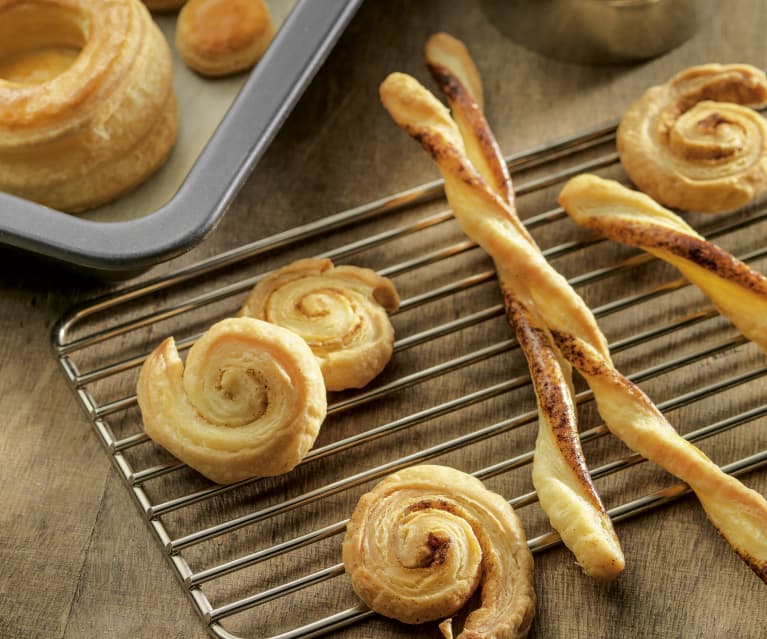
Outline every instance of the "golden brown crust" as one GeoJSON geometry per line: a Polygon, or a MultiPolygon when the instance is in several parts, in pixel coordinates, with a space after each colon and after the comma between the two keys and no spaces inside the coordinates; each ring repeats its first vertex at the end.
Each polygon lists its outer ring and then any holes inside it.
{"type": "MultiPolygon", "coordinates": [[[[499,280],[507,316],[528,362],[539,408],[539,427],[533,466],[533,480],[542,507],[567,546],[575,555],[578,562],[589,575],[604,580],[614,579],[622,570],[625,563],[620,545],[609,518],[591,480],[580,443],[569,365],[563,361],[543,321],[539,318],[533,302],[515,279],[509,279],[499,268],[499,280]]],[[[430,38],[426,51],[427,63],[433,76],[447,98],[466,150],[466,156],[485,181],[470,179],[467,183],[478,189],[491,189],[504,202],[506,217],[518,237],[539,253],[537,245],[516,215],[513,188],[506,164],[480,106],[466,86],[464,78],[481,88],[479,75],[463,43],[445,34],[439,34],[430,38]]],[[[466,212],[456,212],[460,220],[466,212]]]]}
{"type": "Polygon", "coordinates": [[[600,355],[589,345],[570,335],[554,332],[554,337],[562,352],[584,377],[600,400],[597,404],[600,414],[610,430],[632,449],[678,477],[688,484],[698,497],[711,522],[737,553],[762,580],[767,581],[767,502],[759,493],[746,487],[737,479],[725,473],[696,447],[679,436],[646,395],[630,381],[601,359],[600,355]]]}
{"type": "MultiPolygon", "coordinates": [[[[430,37],[426,47],[426,62],[433,78],[448,100],[454,118],[462,137],[468,158],[487,183],[506,203],[512,211],[515,206],[515,196],[507,165],[493,134],[484,116],[481,78],[464,44],[448,34],[441,33],[430,37]]],[[[514,214],[510,219],[517,231],[534,246],[536,242],[514,214]]]]}
{"type": "Polygon", "coordinates": [[[767,557],[767,503],[761,497],[721,471],[696,448],[681,438],[642,392],[614,368],[606,348],[606,343],[589,311],[563,278],[556,276],[537,250],[519,236],[510,221],[508,206],[486,183],[467,159],[455,125],[451,123],[445,109],[413,79],[401,74],[393,74],[380,87],[384,104],[398,123],[422,144],[437,162],[445,180],[445,189],[455,215],[466,232],[494,258],[500,281],[513,283],[514,298],[536,313],[553,337],[562,355],[581,372],[591,388],[599,411],[607,426],[631,447],[691,484],[700,498],[709,518],[735,549],[758,571],[767,557]]]}
{"type": "Polygon", "coordinates": [[[679,217],[659,205],[646,195],[628,189],[617,182],[590,175],[582,175],[570,180],[562,190],[558,201],[578,224],[597,231],[616,241],[641,248],[675,265],[693,283],[706,293],[724,316],[728,317],[744,335],[767,350],[767,278],[730,254],[700,236],[679,217]]]}
{"type": "Polygon", "coordinates": [[[618,128],[617,143],[622,164],[635,185],[667,207],[706,212],[728,211],[749,202],[767,188],[767,125],[761,115],[746,107],[760,105],[767,101],[767,78],[763,72],[748,65],[726,65],[710,64],[691,68],[681,72],[666,83],[649,89],[625,113],[618,128]]]}
{"type": "Polygon", "coordinates": [[[291,470],[312,446],[326,413],[326,394],[318,364],[305,342],[288,330],[251,318],[231,318],[213,325],[190,349],[185,366],[180,359],[172,337],[164,340],[146,360],[141,370],[137,386],[137,395],[146,434],[176,457],[214,482],[227,484],[251,477],[277,475],[291,470]]]}
{"type": "MultiPolygon", "coordinates": [[[[359,500],[348,525],[343,545],[343,561],[355,590],[366,604],[381,614],[409,623],[421,623],[454,615],[467,601],[478,584],[482,587],[481,606],[468,615],[460,638],[493,637],[499,639],[515,639],[527,636],[534,614],[533,562],[520,521],[507,501],[486,489],[479,480],[458,470],[442,466],[424,465],[405,469],[387,477],[359,500]]],[[[439,627],[450,633],[449,619],[439,627]]]]}
{"type": "Polygon", "coordinates": [[[70,66],[54,77],[39,83],[0,82],[0,189],[62,210],[78,211],[97,206],[136,186],[163,164],[175,140],[178,121],[176,101],[172,86],[170,53],[164,38],[144,6],[136,0],[108,3],[96,11],[94,3],[83,0],[49,0],[35,4],[1,0],[0,8],[5,28],[40,22],[52,37],[59,31],[68,35],[74,47],[77,37],[81,38],[82,49],[70,66]]]}
{"type": "Polygon", "coordinates": [[[223,76],[250,68],[260,59],[274,36],[274,28],[268,8],[262,0],[190,0],[184,6],[178,16],[176,35],[176,48],[186,64],[199,73],[210,76],[223,76]]]}
{"type": "Polygon", "coordinates": [[[271,322],[289,329],[304,339],[319,360],[327,389],[332,391],[363,387],[381,372],[392,356],[394,332],[387,313],[395,311],[399,305],[399,297],[393,283],[369,269],[346,265],[336,266],[328,259],[305,259],[299,260],[268,275],[255,286],[239,314],[271,322]]]}

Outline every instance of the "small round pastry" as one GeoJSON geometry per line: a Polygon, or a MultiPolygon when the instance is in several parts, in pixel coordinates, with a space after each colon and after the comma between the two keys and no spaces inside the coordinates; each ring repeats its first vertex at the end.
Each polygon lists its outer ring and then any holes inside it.
{"type": "Polygon", "coordinates": [[[274,36],[274,28],[269,11],[263,0],[189,0],[179,13],[176,32],[176,49],[186,64],[195,71],[208,76],[223,76],[250,68],[260,59],[274,36]]]}
{"type": "Polygon", "coordinates": [[[452,637],[451,618],[465,605],[477,587],[481,587],[481,606],[467,616],[461,637],[514,639],[526,636],[534,617],[536,598],[533,583],[533,560],[519,518],[506,500],[489,490],[475,477],[445,466],[421,465],[402,470],[386,478],[360,499],[349,522],[342,548],[343,562],[355,591],[368,606],[382,615],[412,624],[448,618],[439,626],[445,637],[452,637]]]}
{"type": "Polygon", "coordinates": [[[261,280],[256,286],[240,311],[240,315],[253,317],[285,327],[303,338],[319,360],[327,389],[333,391],[363,387],[381,372],[391,357],[393,350],[394,332],[387,313],[397,310],[399,303],[399,297],[393,283],[372,270],[353,266],[336,266],[328,259],[303,259],[277,270],[261,280]]]}
{"type": "Polygon", "coordinates": [[[666,83],[649,89],[624,114],[617,132],[617,146],[624,169],[637,187],[667,207],[702,212],[723,212],[742,206],[767,189],[767,124],[762,116],[751,108],[767,103],[767,77],[763,71],[746,64],[719,65],[710,64],[690,68],[679,73],[666,83]]]}
{"type": "Polygon", "coordinates": [[[60,210],[75,212],[98,206],[137,186],[163,164],[175,140],[178,120],[176,100],[172,85],[170,51],[164,38],[140,0],[118,0],[99,4],[86,0],[0,0],[0,59],[7,61],[0,70],[0,189],[60,210]]]}
{"type": "Polygon", "coordinates": [[[153,12],[170,12],[178,10],[185,4],[186,0],[143,0],[144,4],[153,12]]]}
{"type": "Polygon", "coordinates": [[[326,394],[319,365],[304,341],[286,329],[251,318],[229,318],[214,325],[190,348],[185,367],[181,360],[172,337],[166,338],[146,360],[139,375],[137,395],[146,434],[176,457],[216,483],[227,484],[251,477],[273,476],[287,472],[298,464],[313,444],[326,413],[326,394]]]}

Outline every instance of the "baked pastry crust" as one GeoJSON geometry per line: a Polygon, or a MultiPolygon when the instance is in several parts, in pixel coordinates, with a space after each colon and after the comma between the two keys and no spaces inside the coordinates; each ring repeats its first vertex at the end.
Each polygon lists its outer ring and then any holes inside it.
{"type": "Polygon", "coordinates": [[[268,8],[262,0],[190,0],[182,8],[178,17],[175,42],[177,50],[186,64],[197,72],[209,76],[227,75],[250,68],[260,59],[273,38],[275,31],[268,8]]]}
{"type": "Polygon", "coordinates": [[[181,361],[172,336],[164,340],[146,360],[141,370],[137,386],[137,395],[146,434],[176,457],[214,482],[228,484],[247,478],[277,475],[288,471],[297,465],[313,444],[326,413],[326,394],[318,364],[305,342],[286,329],[251,318],[230,318],[213,325],[190,349],[185,365],[181,361]]]}
{"type": "MultiPolygon", "coordinates": [[[[445,466],[424,465],[407,468],[387,477],[360,499],[351,517],[343,544],[343,562],[356,592],[365,603],[380,614],[408,623],[421,623],[452,616],[463,607],[477,587],[481,587],[481,606],[467,616],[461,637],[512,639],[526,637],[534,616],[536,599],[533,584],[533,561],[520,521],[509,503],[499,495],[490,491],[475,477],[445,466]]],[[[449,619],[439,626],[446,637],[452,637],[449,619]]]]}
{"type": "MultiPolygon", "coordinates": [[[[163,164],[176,138],[178,120],[176,100],[171,81],[171,59],[167,43],[145,7],[137,0],[123,0],[107,3],[94,3],[87,0],[1,0],[0,11],[7,26],[17,21],[23,24],[47,11],[55,12],[63,33],[79,32],[84,41],[82,49],[72,64],[60,74],[42,83],[26,84],[0,79],[0,189],[61,210],[76,212],[100,205],[135,187],[163,164]]],[[[55,23],[43,22],[48,28],[55,29],[55,23]]]]}
{"type": "Polygon", "coordinates": [[[384,104],[397,122],[424,146],[436,161],[445,180],[445,190],[454,213],[466,232],[493,257],[500,280],[512,283],[516,299],[535,310],[563,357],[579,371],[591,388],[599,412],[607,427],[631,448],[687,482],[697,494],[711,521],[734,548],[762,579],[767,579],[767,502],[757,493],[744,487],[738,480],[724,473],[697,448],[679,436],[646,395],[615,368],[591,313],[562,277],[558,275],[528,241],[521,239],[509,217],[513,214],[505,201],[496,194],[467,158],[460,135],[444,107],[411,77],[393,73],[380,87],[384,104]],[[600,339],[592,339],[595,330],[600,339]]]}
{"type": "MultiPolygon", "coordinates": [[[[590,175],[581,175],[568,181],[559,197],[559,202],[576,223],[598,231],[614,240],[639,247],[677,266],[687,278],[709,295],[715,304],[744,334],[767,350],[767,278],[704,239],[675,214],[663,208],[646,195],[626,188],[617,182],[590,175]]],[[[603,398],[599,409],[606,423],[631,448],[680,477],[696,492],[711,521],[739,554],[763,580],[767,581],[767,501],[760,495],[724,473],[699,450],[678,435],[646,397],[633,391],[629,382],[606,367],[587,345],[568,338],[562,338],[563,349],[579,352],[579,369],[603,398]],[[624,423],[632,416],[636,426],[624,423]],[[630,397],[632,401],[620,402],[622,396],[630,397]]]]}
{"type": "Polygon", "coordinates": [[[676,266],[685,277],[707,294],[722,315],[730,319],[744,335],[767,351],[767,278],[730,254],[705,239],[677,215],[661,206],[645,194],[630,190],[616,181],[603,179],[594,175],[582,175],[570,180],[563,189],[559,198],[566,211],[576,223],[599,232],[613,240],[640,248],[676,266]]]}
{"type": "Polygon", "coordinates": [[[739,64],[727,65],[709,64],[685,69],[664,84],[650,88],[624,114],[617,131],[617,144],[622,164],[636,186],[667,207],[704,212],[719,212],[731,210],[747,203],[767,189],[767,124],[762,116],[748,107],[767,103],[767,77],[764,72],[749,65],[739,64]]]}
{"type": "Polygon", "coordinates": [[[279,325],[292,331],[305,340],[319,361],[327,390],[333,391],[363,387],[381,372],[392,356],[394,332],[387,313],[397,310],[400,301],[394,283],[369,269],[346,265],[334,266],[330,259],[310,259],[299,260],[264,277],[253,290],[238,315],[253,317],[279,325]]]}
{"type": "MultiPolygon", "coordinates": [[[[437,129],[452,141],[445,145],[432,138],[435,159],[441,165],[446,154],[454,154],[482,175],[476,175],[487,195],[505,203],[494,218],[485,218],[479,208],[470,209],[455,201],[455,193],[447,183],[448,198],[459,222],[467,235],[486,248],[491,237],[483,225],[490,222],[502,226],[503,237],[488,249],[495,262],[507,316],[527,359],[538,404],[539,424],[533,467],[533,479],[541,505],[555,528],[586,573],[603,581],[614,578],[624,569],[625,561],[615,531],[591,480],[580,444],[570,367],[562,358],[538,310],[541,300],[533,298],[528,282],[536,286],[545,278],[581,320],[582,332],[599,342],[601,336],[584,304],[544,260],[535,242],[516,216],[512,183],[504,160],[480,106],[464,83],[463,77],[473,86],[481,85],[478,74],[463,44],[446,34],[437,34],[427,42],[426,63],[449,102],[455,123],[445,109],[424,89],[405,77],[389,77],[382,87],[383,103],[411,134],[428,136],[437,129]],[[538,273],[519,278],[508,266],[517,259],[508,257],[510,253],[523,255],[539,266],[538,273]],[[411,118],[406,109],[418,114],[418,118],[411,118]]],[[[459,171],[465,180],[468,174],[459,171]]]]}

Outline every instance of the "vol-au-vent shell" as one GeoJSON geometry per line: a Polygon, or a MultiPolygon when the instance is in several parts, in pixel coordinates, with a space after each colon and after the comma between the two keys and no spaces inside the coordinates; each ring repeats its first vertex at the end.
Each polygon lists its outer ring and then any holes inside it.
{"type": "Polygon", "coordinates": [[[43,81],[17,78],[12,82],[0,76],[0,190],[64,211],[79,212],[108,202],[140,184],[164,163],[177,137],[178,109],[172,82],[172,62],[169,46],[145,6],[137,0],[114,0],[106,3],[87,0],[3,0],[0,4],[0,59],[29,49],[28,37],[40,43],[43,51],[56,46],[73,53],[72,63],[43,81]]]}
{"type": "Polygon", "coordinates": [[[526,636],[534,615],[533,560],[519,519],[507,501],[487,488],[475,477],[446,466],[422,465],[405,469],[389,476],[360,498],[349,523],[343,545],[343,561],[355,591],[365,603],[380,614],[408,623],[420,623],[448,617],[440,626],[445,636],[452,636],[449,618],[462,608],[477,587],[481,587],[481,606],[469,614],[460,637],[490,637],[508,639],[526,636]]]}
{"type": "Polygon", "coordinates": [[[313,444],[326,413],[326,393],[318,363],[303,340],[286,329],[251,318],[230,318],[213,325],[190,349],[185,366],[180,358],[172,336],[163,341],[144,363],[137,383],[137,394],[145,431],[152,440],[214,482],[225,484],[256,476],[271,476],[287,472],[296,466],[313,444]]]}
{"type": "Polygon", "coordinates": [[[240,315],[257,318],[287,328],[303,338],[319,361],[327,389],[331,391],[363,387],[381,372],[390,359],[393,351],[394,332],[387,313],[396,310],[399,305],[399,297],[393,283],[370,269],[353,266],[336,266],[328,259],[304,259],[299,260],[268,275],[257,284],[240,311],[240,315]]]}
{"type": "Polygon", "coordinates": [[[618,128],[617,143],[622,164],[632,181],[642,190],[667,207],[703,212],[723,212],[739,207],[754,199],[767,188],[767,125],[762,116],[751,108],[767,103],[767,78],[763,71],[746,64],[719,65],[709,64],[690,68],[679,73],[666,83],[649,89],[625,113],[618,128]]]}

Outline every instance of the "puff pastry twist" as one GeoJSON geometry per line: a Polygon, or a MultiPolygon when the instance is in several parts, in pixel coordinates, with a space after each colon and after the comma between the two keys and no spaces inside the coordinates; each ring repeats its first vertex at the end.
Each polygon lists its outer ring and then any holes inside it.
{"type": "MultiPolygon", "coordinates": [[[[518,517],[506,500],[485,488],[479,480],[460,471],[444,466],[422,465],[400,471],[386,478],[360,499],[352,515],[343,544],[343,560],[355,591],[370,607],[383,615],[409,623],[419,623],[452,616],[465,604],[477,587],[481,587],[481,606],[469,614],[460,637],[510,639],[527,636],[534,614],[533,561],[518,517]]],[[[449,619],[439,626],[446,637],[453,637],[449,619]]]]}
{"type": "Polygon", "coordinates": [[[533,479],[542,507],[581,567],[590,575],[605,580],[618,576],[625,564],[618,539],[588,473],[577,432],[577,417],[573,398],[570,366],[562,360],[539,308],[542,303],[551,308],[555,301],[541,297],[540,290],[563,290],[570,301],[562,308],[580,319],[580,332],[599,344],[602,339],[587,309],[558,273],[550,267],[513,210],[513,189],[506,165],[480,107],[466,86],[481,86],[480,78],[463,44],[444,33],[430,38],[426,48],[427,65],[450,102],[458,129],[440,103],[412,79],[401,75],[390,76],[380,88],[384,104],[394,117],[433,154],[445,176],[448,199],[463,230],[494,258],[506,310],[528,362],[539,408],[539,427],[533,466],[533,479]],[[488,206],[477,203],[481,197],[497,204],[488,206]],[[526,269],[525,276],[517,273],[519,267],[526,269]],[[461,185],[471,183],[467,190],[461,185]]]}
{"type": "Polygon", "coordinates": [[[767,351],[767,278],[733,256],[701,236],[677,215],[661,206],[645,194],[628,189],[616,181],[606,180],[594,175],[582,175],[570,180],[562,190],[559,200],[572,219],[580,225],[598,231],[610,239],[640,248],[676,266],[688,280],[700,288],[712,301],[722,315],[730,319],[741,333],[767,351]]]}
{"type": "Polygon", "coordinates": [[[253,317],[279,325],[292,331],[304,339],[320,362],[326,388],[332,391],[363,387],[381,372],[390,359],[393,351],[394,332],[387,313],[397,309],[400,301],[393,282],[369,269],[352,266],[334,266],[330,259],[312,259],[299,260],[268,275],[256,285],[240,311],[240,315],[253,317]]]}
{"type": "MultiPolygon", "coordinates": [[[[695,492],[714,526],[762,580],[767,581],[767,501],[759,494],[723,472],[697,448],[682,438],[644,394],[618,373],[606,366],[594,349],[572,336],[558,335],[557,340],[565,354],[587,380],[597,398],[599,411],[609,428],[631,448],[688,483],[695,492]]],[[[657,204],[646,195],[630,191],[617,183],[592,176],[580,176],[568,182],[559,196],[559,202],[576,222],[603,232],[611,238],[640,246],[679,267],[694,283],[698,284],[747,336],[763,340],[765,317],[758,309],[765,309],[765,278],[703,239],[678,217],[657,204]]]]}
{"type": "Polygon", "coordinates": [[[607,427],[629,446],[689,483],[700,497],[710,519],[745,561],[764,579],[767,574],[765,501],[758,495],[724,473],[695,447],[679,436],[643,392],[614,368],[602,335],[590,311],[569,285],[517,231],[510,219],[512,213],[505,201],[492,190],[468,158],[459,134],[446,109],[411,77],[393,73],[380,88],[384,104],[397,122],[424,146],[436,161],[444,178],[447,197],[464,231],[494,258],[500,281],[513,282],[518,299],[535,310],[562,354],[583,376],[593,391],[598,410],[607,427]],[[742,501],[740,506],[732,507],[726,499],[737,496],[742,501]]]}
{"type": "Polygon", "coordinates": [[[767,188],[767,125],[760,114],[747,107],[761,105],[767,101],[767,78],[762,71],[751,66],[710,64],[690,68],[679,73],[664,84],[648,89],[624,114],[617,132],[617,144],[622,164],[634,183],[642,190],[666,206],[704,212],[718,212],[730,210],[747,203],[767,188]]]}
{"type": "Polygon", "coordinates": [[[141,370],[137,386],[138,401],[147,435],[175,456],[214,482],[227,484],[251,477],[277,475],[291,470],[312,446],[326,413],[326,394],[318,364],[305,342],[286,329],[251,318],[229,318],[215,324],[190,348],[185,366],[181,360],[172,337],[165,339],[146,360],[141,370]]]}

